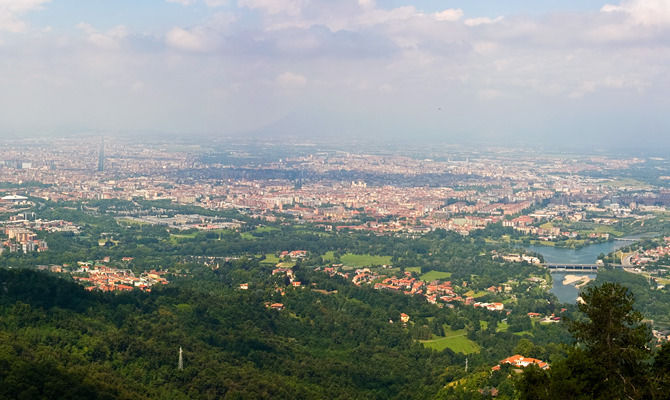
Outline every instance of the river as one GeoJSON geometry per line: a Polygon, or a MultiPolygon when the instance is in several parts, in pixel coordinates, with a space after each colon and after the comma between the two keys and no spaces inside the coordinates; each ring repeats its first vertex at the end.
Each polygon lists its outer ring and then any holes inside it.
{"type": "MultiPolygon", "coordinates": [[[[620,241],[613,241],[586,246],[578,249],[562,248],[535,245],[525,246],[526,249],[543,255],[545,262],[552,263],[579,264],[590,264],[595,263],[600,253],[607,254],[612,252],[631,243],[632,242],[620,241]]],[[[578,297],[579,289],[573,285],[564,285],[563,281],[566,275],[586,275],[593,279],[597,278],[595,273],[566,272],[556,272],[552,274],[553,285],[551,291],[561,302],[568,303],[574,303],[578,297]]]]}

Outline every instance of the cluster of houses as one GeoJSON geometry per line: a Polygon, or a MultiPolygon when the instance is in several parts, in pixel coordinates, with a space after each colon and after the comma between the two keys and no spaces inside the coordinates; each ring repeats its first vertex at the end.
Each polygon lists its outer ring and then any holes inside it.
{"type": "Polygon", "coordinates": [[[524,215],[508,220],[503,221],[502,224],[505,227],[511,227],[515,230],[527,235],[534,235],[546,240],[556,238],[562,235],[560,228],[554,227],[545,228],[534,226],[536,219],[535,217],[528,215],[524,215]]]}
{"type": "Polygon", "coordinates": [[[280,254],[280,258],[283,258],[288,257],[294,260],[304,258],[308,255],[306,250],[294,250],[292,251],[282,251],[280,254]]]}
{"type": "Polygon", "coordinates": [[[642,266],[650,263],[654,263],[663,258],[666,258],[670,256],[670,237],[664,237],[664,243],[654,248],[645,250],[639,250],[634,253],[630,258],[630,264],[637,266],[642,266]]]}
{"type": "MultiPolygon", "coordinates": [[[[290,287],[297,288],[302,288],[302,282],[296,280],[293,269],[290,267],[284,267],[282,263],[278,263],[272,271],[272,276],[284,276],[288,278],[290,287]]],[[[280,255],[282,258],[287,257],[294,259],[306,258],[307,252],[303,250],[296,250],[294,251],[283,251],[280,255]]],[[[283,303],[271,303],[269,302],[265,304],[268,309],[272,309],[280,312],[284,307],[283,303]]],[[[238,286],[242,290],[249,290],[249,283],[243,283],[238,286]]],[[[275,290],[283,296],[286,290],[282,287],[277,287],[275,290]]]]}
{"type": "MultiPolygon", "coordinates": [[[[503,311],[504,307],[503,303],[488,303],[476,302],[474,297],[463,297],[455,292],[450,281],[443,281],[437,280],[430,282],[423,281],[412,276],[412,272],[405,272],[399,277],[394,276],[390,277],[383,275],[378,275],[369,268],[362,268],[354,270],[353,273],[340,271],[341,263],[330,267],[324,267],[322,271],[332,276],[340,276],[359,286],[365,284],[374,284],[375,290],[386,290],[399,292],[408,295],[416,295],[423,296],[430,304],[436,304],[441,307],[446,306],[450,308],[454,307],[454,303],[458,302],[475,307],[481,307],[491,311],[503,311]]],[[[487,290],[493,293],[503,290],[502,288],[492,287],[487,290]]]]}
{"type": "MultiPolygon", "coordinates": [[[[579,232],[569,231],[563,231],[558,227],[551,226],[545,227],[534,226],[534,222],[544,219],[545,215],[523,215],[509,220],[505,220],[501,223],[505,227],[510,227],[526,235],[533,235],[538,237],[538,239],[547,241],[556,239],[561,237],[574,238],[580,236],[579,232]]],[[[588,238],[593,239],[600,239],[609,240],[611,234],[604,232],[592,232],[588,234],[588,238]]],[[[573,221],[578,221],[583,218],[583,214],[575,214],[566,219],[573,221]]],[[[559,216],[551,218],[556,221],[563,220],[559,216]]]]}
{"type": "Polygon", "coordinates": [[[472,305],[476,308],[484,308],[490,311],[503,311],[504,309],[504,304],[502,303],[497,302],[491,303],[480,302],[476,302],[472,305]]]}
{"type": "Polygon", "coordinates": [[[389,290],[402,292],[409,295],[419,295],[424,297],[430,304],[437,304],[439,300],[444,303],[449,303],[457,301],[463,302],[465,301],[461,296],[454,292],[453,288],[450,281],[445,281],[441,282],[437,280],[429,283],[414,278],[410,272],[405,272],[403,277],[391,277],[383,279],[381,283],[375,283],[374,288],[378,290],[389,290]]]}
{"type": "MultiPolygon", "coordinates": [[[[561,317],[559,317],[554,314],[549,315],[545,316],[539,313],[534,312],[530,312],[526,314],[531,318],[538,318],[540,319],[539,323],[557,323],[561,321],[561,317]]],[[[562,307],[561,312],[561,313],[565,312],[567,309],[562,307]]]]}
{"type": "MultiPolygon", "coordinates": [[[[504,304],[499,302],[476,302],[474,297],[468,296],[464,297],[455,292],[451,282],[438,280],[428,282],[418,279],[410,272],[406,271],[400,276],[381,275],[370,268],[361,268],[348,270],[341,264],[333,264],[329,266],[315,268],[316,271],[321,271],[332,277],[339,276],[358,286],[365,285],[374,285],[374,289],[394,291],[408,295],[416,295],[423,296],[427,302],[443,307],[453,308],[456,301],[477,308],[500,312],[505,310],[504,304]]],[[[272,276],[283,276],[287,278],[291,287],[297,288],[302,287],[302,282],[297,281],[292,268],[285,266],[285,263],[278,263],[272,271],[272,276]]],[[[281,253],[282,257],[300,258],[305,256],[306,252],[300,251],[285,251],[281,253]]],[[[492,293],[501,292],[508,287],[492,286],[486,290],[492,293]]],[[[267,308],[282,309],[283,305],[267,303],[267,308]]],[[[248,282],[239,285],[239,290],[247,290],[249,286],[248,282]]],[[[284,288],[277,286],[277,291],[284,295],[284,288]]],[[[384,264],[383,269],[393,268],[384,264]]]]}
{"type": "Polygon", "coordinates": [[[295,288],[303,286],[301,282],[296,280],[295,279],[294,271],[289,267],[278,267],[272,270],[272,276],[281,275],[288,277],[291,287],[297,287],[295,288]]]}
{"type": "Polygon", "coordinates": [[[670,329],[656,330],[658,329],[652,329],[652,333],[653,337],[658,341],[656,342],[663,343],[669,341],[670,341],[670,329]]]}
{"type": "Polygon", "coordinates": [[[365,284],[370,284],[381,279],[383,281],[374,283],[374,288],[378,290],[388,290],[402,292],[409,295],[422,295],[426,296],[428,300],[434,303],[436,302],[436,295],[443,289],[452,290],[449,282],[440,285],[439,289],[434,285],[426,285],[423,281],[415,279],[410,272],[405,272],[403,276],[399,277],[387,277],[383,275],[379,275],[371,271],[370,268],[363,268],[357,269],[352,273],[338,271],[342,264],[337,264],[330,267],[325,267],[323,271],[331,276],[341,276],[358,286],[365,284]]]}
{"type": "Polygon", "coordinates": [[[443,222],[439,219],[435,220],[425,220],[424,223],[434,229],[444,229],[457,232],[458,233],[465,236],[469,235],[471,231],[485,229],[490,224],[494,224],[500,221],[503,217],[493,215],[484,217],[468,215],[464,216],[461,216],[448,219],[443,222]]]}
{"type": "Polygon", "coordinates": [[[86,262],[78,262],[78,268],[65,270],[62,267],[60,271],[56,270],[55,272],[68,272],[74,276],[72,278],[84,285],[86,289],[91,291],[96,290],[108,292],[111,291],[131,291],[136,289],[148,292],[150,292],[152,286],[159,284],[167,284],[168,282],[165,277],[166,271],[161,271],[153,270],[146,272],[142,272],[138,277],[129,269],[121,269],[109,266],[86,262]]]}

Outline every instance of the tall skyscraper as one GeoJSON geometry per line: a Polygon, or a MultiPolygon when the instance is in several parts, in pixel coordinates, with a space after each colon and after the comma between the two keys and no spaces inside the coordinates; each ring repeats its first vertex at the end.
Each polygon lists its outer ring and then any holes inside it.
{"type": "Polygon", "coordinates": [[[99,173],[104,171],[104,162],[105,164],[104,155],[104,138],[101,138],[100,148],[99,150],[98,169],[99,173]]]}

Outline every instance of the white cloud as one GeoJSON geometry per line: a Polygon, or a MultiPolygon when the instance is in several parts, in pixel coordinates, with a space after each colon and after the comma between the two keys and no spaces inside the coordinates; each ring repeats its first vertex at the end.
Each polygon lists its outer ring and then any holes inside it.
{"type": "Polygon", "coordinates": [[[276,78],[276,83],[280,86],[286,89],[302,88],[307,84],[307,80],[304,76],[290,72],[285,72],[281,74],[276,78]]]}
{"type": "Polygon", "coordinates": [[[180,4],[184,6],[187,6],[195,3],[197,1],[195,0],[165,0],[169,3],[175,3],[180,4]]]}
{"type": "Polygon", "coordinates": [[[212,46],[210,41],[201,29],[187,30],[179,27],[175,27],[166,34],[166,41],[169,46],[181,50],[195,52],[204,52],[211,49],[212,46]]]}
{"type": "Polygon", "coordinates": [[[31,11],[38,10],[42,8],[44,4],[48,3],[51,0],[0,0],[0,31],[6,31],[14,33],[24,32],[27,28],[26,23],[20,18],[25,14],[31,11]]]}
{"type": "Polygon", "coordinates": [[[291,16],[296,16],[300,14],[302,8],[306,2],[306,0],[238,0],[238,6],[261,10],[263,12],[271,15],[284,14],[291,16]]]}
{"type": "Polygon", "coordinates": [[[205,0],[205,4],[209,7],[218,7],[226,5],[228,2],[228,0],[205,0]]]}
{"type": "Polygon", "coordinates": [[[666,25],[670,24],[670,1],[666,0],[625,0],[619,5],[606,4],[601,8],[601,12],[606,13],[621,13],[629,17],[634,24],[646,26],[666,25]]]}
{"type": "Polygon", "coordinates": [[[344,0],[340,2],[334,2],[326,0],[240,0],[238,4],[251,8],[262,10],[265,15],[264,25],[267,30],[272,31],[295,28],[302,29],[318,26],[326,27],[332,31],[357,31],[363,27],[369,27],[379,25],[387,25],[393,22],[399,23],[428,15],[413,6],[404,6],[388,9],[375,7],[375,2],[368,0],[344,0]]]}
{"type": "Polygon", "coordinates": [[[365,26],[387,24],[391,22],[398,22],[408,20],[415,17],[423,16],[424,15],[412,6],[403,6],[388,10],[380,9],[375,9],[365,13],[358,17],[355,21],[358,25],[365,26]]]}
{"type": "Polygon", "coordinates": [[[91,25],[83,22],[78,24],[77,23],[77,28],[84,32],[86,35],[88,42],[98,47],[103,48],[110,49],[119,48],[120,42],[128,36],[128,29],[122,25],[117,26],[105,32],[100,32],[91,25]]]}
{"type": "MultiPolygon", "coordinates": [[[[229,0],[204,0],[205,5],[212,8],[216,7],[220,7],[225,5],[228,4],[229,0]]],[[[195,4],[199,0],[165,0],[166,2],[180,4],[184,6],[189,6],[195,4]]]]}
{"type": "Polygon", "coordinates": [[[210,52],[218,48],[224,41],[225,35],[230,34],[238,17],[235,14],[227,12],[214,12],[210,16],[203,24],[188,28],[180,27],[175,27],[168,31],[165,36],[165,40],[168,46],[180,50],[190,52],[210,52]]]}
{"type": "Polygon", "coordinates": [[[375,0],[358,0],[358,3],[361,8],[366,9],[374,9],[376,5],[375,0]]]}
{"type": "Polygon", "coordinates": [[[480,17],[467,19],[463,23],[468,26],[473,27],[481,25],[492,24],[502,21],[504,18],[503,16],[499,16],[495,18],[484,17],[480,17]]]}
{"type": "Polygon", "coordinates": [[[433,15],[436,20],[441,21],[456,21],[460,19],[463,15],[463,11],[460,9],[447,9],[442,11],[441,11],[434,14],[433,15]]]}
{"type": "Polygon", "coordinates": [[[92,33],[96,32],[96,30],[93,26],[89,24],[84,22],[80,22],[80,23],[76,25],[76,29],[77,28],[81,30],[87,34],[92,34],[92,33]]]}

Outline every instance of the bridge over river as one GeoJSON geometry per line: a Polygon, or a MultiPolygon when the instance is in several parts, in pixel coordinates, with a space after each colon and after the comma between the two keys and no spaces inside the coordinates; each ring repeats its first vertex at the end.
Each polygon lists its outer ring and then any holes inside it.
{"type": "Polygon", "coordinates": [[[595,264],[576,264],[554,263],[546,263],[542,265],[552,271],[562,271],[585,272],[597,272],[599,265],[595,264]]]}

